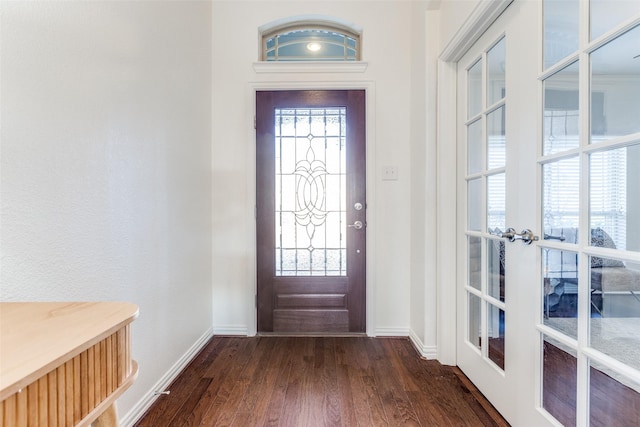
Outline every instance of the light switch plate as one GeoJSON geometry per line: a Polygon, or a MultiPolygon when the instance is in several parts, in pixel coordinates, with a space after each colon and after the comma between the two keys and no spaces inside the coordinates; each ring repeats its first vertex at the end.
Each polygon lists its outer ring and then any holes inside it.
{"type": "Polygon", "coordinates": [[[398,166],[387,165],[382,167],[382,180],[397,180],[398,178],[398,166]]]}

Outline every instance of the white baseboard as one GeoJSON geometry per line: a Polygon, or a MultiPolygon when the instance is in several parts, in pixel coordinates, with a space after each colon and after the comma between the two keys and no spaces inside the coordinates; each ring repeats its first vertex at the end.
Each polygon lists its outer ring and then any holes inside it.
{"type": "Polygon", "coordinates": [[[420,356],[426,359],[437,359],[437,346],[426,346],[418,336],[411,330],[409,337],[420,356]]]}
{"type": "Polygon", "coordinates": [[[390,337],[405,337],[409,336],[409,332],[410,332],[408,328],[377,328],[375,332],[376,336],[385,337],[383,336],[390,337]]]}
{"type": "Polygon", "coordinates": [[[213,327],[213,334],[217,336],[223,335],[240,336],[251,336],[247,327],[243,325],[221,325],[213,327]]]}
{"type": "Polygon", "coordinates": [[[154,393],[158,390],[165,390],[169,385],[182,371],[187,365],[202,349],[208,342],[213,335],[214,337],[213,329],[208,329],[192,346],[161,378],[120,421],[121,427],[129,427],[134,425],[152,405],[159,396],[154,393]]]}

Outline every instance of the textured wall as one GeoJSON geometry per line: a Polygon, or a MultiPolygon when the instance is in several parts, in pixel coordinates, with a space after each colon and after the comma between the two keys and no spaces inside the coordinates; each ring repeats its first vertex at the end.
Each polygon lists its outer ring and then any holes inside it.
{"type": "Polygon", "coordinates": [[[1,9],[1,168],[0,301],[84,300],[126,300],[140,305],[140,316],[133,326],[134,357],[140,363],[140,377],[121,400],[120,413],[126,413],[211,326],[211,129],[211,5],[207,2],[69,2],[3,2],[1,9]]]}

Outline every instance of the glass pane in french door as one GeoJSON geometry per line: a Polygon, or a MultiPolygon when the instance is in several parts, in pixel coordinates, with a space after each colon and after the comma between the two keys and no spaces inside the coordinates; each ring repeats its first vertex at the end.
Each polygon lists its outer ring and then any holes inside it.
{"type": "Polygon", "coordinates": [[[632,16],[640,14],[640,2],[633,0],[590,0],[591,32],[591,40],[596,39],[609,31],[616,26],[628,21],[632,16]]]}
{"type": "MultiPolygon", "coordinates": [[[[640,77],[640,24],[622,34],[590,54],[591,82],[591,144],[635,133],[640,132],[640,77]]],[[[640,4],[640,1],[628,2],[640,4]]]]}
{"type": "Polygon", "coordinates": [[[576,426],[577,359],[575,350],[559,341],[548,336],[544,336],[542,351],[543,359],[542,368],[543,372],[542,377],[543,394],[542,399],[542,407],[566,427],[576,426]]]}
{"type": "Polygon", "coordinates": [[[561,1],[553,0],[545,0],[544,5],[544,39],[543,43],[544,59],[544,67],[548,68],[574,52],[578,49],[579,41],[579,14],[580,0],[565,0],[561,1]]]}

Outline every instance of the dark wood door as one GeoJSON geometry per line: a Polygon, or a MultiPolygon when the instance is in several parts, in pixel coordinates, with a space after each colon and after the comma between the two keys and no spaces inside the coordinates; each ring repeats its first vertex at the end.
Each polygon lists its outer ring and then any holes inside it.
{"type": "Polygon", "coordinates": [[[258,332],[301,332],[306,333],[365,332],[366,199],[365,172],[365,92],[361,90],[342,91],[259,91],[256,95],[257,197],[257,276],[258,332]]]}

